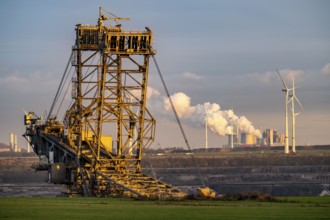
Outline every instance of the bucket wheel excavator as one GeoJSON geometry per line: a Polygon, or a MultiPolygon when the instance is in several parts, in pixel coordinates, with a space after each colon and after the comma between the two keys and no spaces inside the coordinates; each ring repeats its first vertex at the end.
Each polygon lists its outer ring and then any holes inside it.
{"type": "Polygon", "coordinates": [[[155,120],[146,107],[146,99],[148,79],[149,58],[155,53],[152,49],[153,34],[149,27],[142,31],[123,31],[121,26],[118,22],[129,18],[121,18],[100,7],[98,22],[97,25],[78,24],[75,29],[76,37],[70,58],[49,114],[43,119],[32,112],[25,113],[26,132],[24,136],[40,159],[40,168],[48,169],[51,182],[68,184],[71,193],[76,193],[84,196],[103,197],[134,197],[154,199],[162,198],[169,199],[183,199],[186,194],[171,186],[143,173],[141,169],[141,163],[144,149],[148,148],[154,140],[155,120]],[[71,86],[72,105],[65,111],[63,121],[59,121],[52,113],[55,105],[59,98],[59,94],[63,89],[62,83],[67,76],[68,67],[73,68],[74,72],[72,77],[71,86]]]}

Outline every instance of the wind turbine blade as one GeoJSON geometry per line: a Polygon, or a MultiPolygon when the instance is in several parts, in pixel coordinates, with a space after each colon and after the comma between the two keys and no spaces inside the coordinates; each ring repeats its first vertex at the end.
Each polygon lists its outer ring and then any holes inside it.
{"type": "Polygon", "coordinates": [[[279,72],[277,68],[276,70],[277,72],[286,90],[288,90],[288,88],[285,82],[279,72]]]}
{"type": "Polygon", "coordinates": [[[300,106],[303,111],[303,107],[301,103],[297,97],[295,95],[294,97],[295,99],[300,106]]]}

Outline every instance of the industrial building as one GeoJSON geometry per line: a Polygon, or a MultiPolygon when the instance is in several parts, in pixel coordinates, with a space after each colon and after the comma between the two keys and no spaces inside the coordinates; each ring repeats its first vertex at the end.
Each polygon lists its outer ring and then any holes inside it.
{"type": "Polygon", "coordinates": [[[245,133],[244,132],[240,134],[238,132],[233,134],[229,134],[227,135],[228,141],[226,146],[225,144],[225,147],[229,147],[231,148],[241,146],[247,146],[245,147],[254,146],[279,146],[284,145],[284,134],[280,133],[276,130],[272,129],[265,129],[262,133],[262,137],[257,137],[257,136],[253,134],[245,133]]]}
{"type": "Polygon", "coordinates": [[[279,146],[284,145],[284,134],[280,133],[276,130],[272,129],[266,129],[263,133],[262,137],[263,139],[264,146],[279,146]]]}
{"type": "MultiPolygon", "coordinates": [[[[18,146],[18,144],[17,135],[15,133],[11,132],[9,135],[9,143],[8,150],[5,151],[18,153],[20,152],[24,152],[31,153],[31,146],[29,142],[25,148],[24,147],[22,148],[18,146]]],[[[4,149],[1,150],[4,151],[4,149]]]]}

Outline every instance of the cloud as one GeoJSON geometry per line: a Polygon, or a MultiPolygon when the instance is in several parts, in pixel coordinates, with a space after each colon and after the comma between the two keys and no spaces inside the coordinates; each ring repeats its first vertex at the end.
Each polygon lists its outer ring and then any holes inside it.
{"type": "Polygon", "coordinates": [[[185,72],[181,74],[182,77],[186,79],[197,81],[202,79],[202,77],[194,73],[189,72],[185,72]]]}
{"type": "Polygon", "coordinates": [[[330,75],[330,63],[327,63],[321,70],[321,74],[324,76],[330,75]]]}
{"type": "MultiPolygon", "coordinates": [[[[243,80],[246,82],[253,80],[251,81],[256,81],[260,83],[262,85],[268,85],[279,79],[276,70],[272,71],[268,71],[261,73],[255,73],[247,74],[241,77],[241,80],[243,80]]],[[[291,82],[292,78],[293,76],[297,82],[300,78],[301,80],[304,73],[304,71],[300,70],[284,69],[280,69],[279,72],[286,82],[291,82]]]]}
{"type": "Polygon", "coordinates": [[[255,85],[255,81],[256,82],[261,85],[264,86],[268,85],[276,80],[277,80],[278,77],[276,72],[274,71],[266,71],[268,72],[258,73],[252,73],[243,75],[239,77],[241,79],[239,80],[243,82],[246,84],[249,82],[253,82],[255,85]]]}
{"type": "Polygon", "coordinates": [[[0,83],[5,85],[12,84],[18,84],[16,83],[21,84],[28,83],[29,81],[30,80],[21,76],[16,72],[15,73],[8,75],[4,76],[1,78],[0,79],[0,83]]]}
{"type": "Polygon", "coordinates": [[[148,86],[147,89],[147,99],[150,99],[152,97],[156,97],[160,95],[160,92],[156,89],[152,87],[148,86]]]}
{"type": "MultiPolygon", "coordinates": [[[[147,92],[146,96],[147,100],[148,100],[153,97],[156,97],[160,95],[160,92],[156,89],[152,87],[148,86],[147,87],[147,92]]],[[[133,96],[140,97],[141,95],[141,90],[139,89],[135,89],[137,90],[132,90],[131,92],[133,96]]]]}
{"type": "MultiPolygon", "coordinates": [[[[205,120],[207,120],[207,124],[209,129],[216,134],[222,136],[231,133],[232,129],[231,124],[239,129],[240,132],[244,132],[249,134],[253,134],[260,138],[261,134],[259,130],[254,128],[251,122],[244,116],[237,116],[233,110],[222,110],[219,104],[207,102],[203,104],[191,105],[191,98],[184,93],[182,91],[171,96],[172,101],[177,113],[179,118],[181,118],[186,122],[194,126],[201,126],[205,125],[205,120]]],[[[163,106],[166,112],[169,113],[173,110],[172,109],[168,98],[164,98],[163,101],[164,101],[163,106]]]]}
{"type": "Polygon", "coordinates": [[[52,74],[43,73],[42,75],[40,72],[36,72],[29,74],[24,75],[17,72],[14,73],[5,75],[0,78],[0,83],[10,83],[8,84],[15,83],[42,83],[49,82],[54,83],[56,82],[56,78],[55,80],[52,74]]]}
{"type": "Polygon", "coordinates": [[[275,76],[274,72],[268,71],[267,72],[259,74],[257,73],[255,76],[261,84],[266,85],[270,83],[275,79],[276,75],[275,76]]]}
{"type": "Polygon", "coordinates": [[[287,81],[291,81],[293,77],[294,77],[296,81],[302,78],[302,77],[304,73],[304,71],[300,70],[284,69],[283,69],[279,70],[279,71],[283,78],[284,77],[287,81]]]}
{"type": "MultiPolygon", "coordinates": [[[[193,112],[194,112],[196,107],[191,106],[190,103],[191,98],[185,94],[181,92],[177,93],[175,93],[175,94],[171,96],[171,99],[178,115],[180,117],[190,117],[193,112]]],[[[167,112],[170,112],[172,109],[169,99],[166,97],[164,97],[164,107],[167,112]]]]}
{"type": "Polygon", "coordinates": [[[36,92],[41,91],[47,91],[55,89],[58,85],[58,79],[54,79],[54,76],[51,74],[36,72],[28,74],[23,74],[16,72],[13,73],[4,75],[0,77],[0,86],[4,92],[11,93],[22,93],[27,94],[36,92]]]}

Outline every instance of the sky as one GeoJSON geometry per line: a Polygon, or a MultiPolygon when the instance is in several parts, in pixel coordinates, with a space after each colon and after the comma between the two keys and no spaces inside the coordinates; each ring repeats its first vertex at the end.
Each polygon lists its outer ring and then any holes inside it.
{"type": "MultiPolygon", "coordinates": [[[[0,114],[0,142],[9,144],[9,132],[18,134],[20,148],[27,145],[21,135],[25,130],[23,123],[24,111],[33,111],[39,115],[49,110],[51,105],[75,40],[75,24],[97,24],[99,6],[104,7],[121,17],[130,17],[132,21],[122,21],[123,28],[127,30],[142,30],[147,26],[154,31],[154,47],[157,51],[156,57],[171,95],[183,98],[184,102],[178,101],[183,110],[191,110],[187,115],[181,117],[190,145],[195,148],[204,146],[205,136],[201,108],[206,102],[212,115],[221,115],[228,118],[230,114],[248,121],[253,128],[271,128],[284,133],[284,95],[281,82],[276,72],[277,68],[290,87],[293,75],[297,86],[296,94],[304,108],[296,119],[296,140],[298,145],[330,144],[329,126],[330,122],[330,2],[326,0],[234,0],[197,0],[185,1],[179,0],[139,1],[129,0],[97,1],[93,0],[43,1],[4,0],[0,2],[0,114]]],[[[156,139],[152,147],[184,147],[184,141],[172,114],[166,111],[165,92],[152,61],[149,76],[149,90],[156,91],[150,99],[150,109],[157,121],[156,139]],[[157,100],[164,105],[162,112],[153,105],[157,100]]],[[[220,127],[209,127],[209,147],[220,147],[227,142],[227,138],[218,132],[220,127]]]]}

